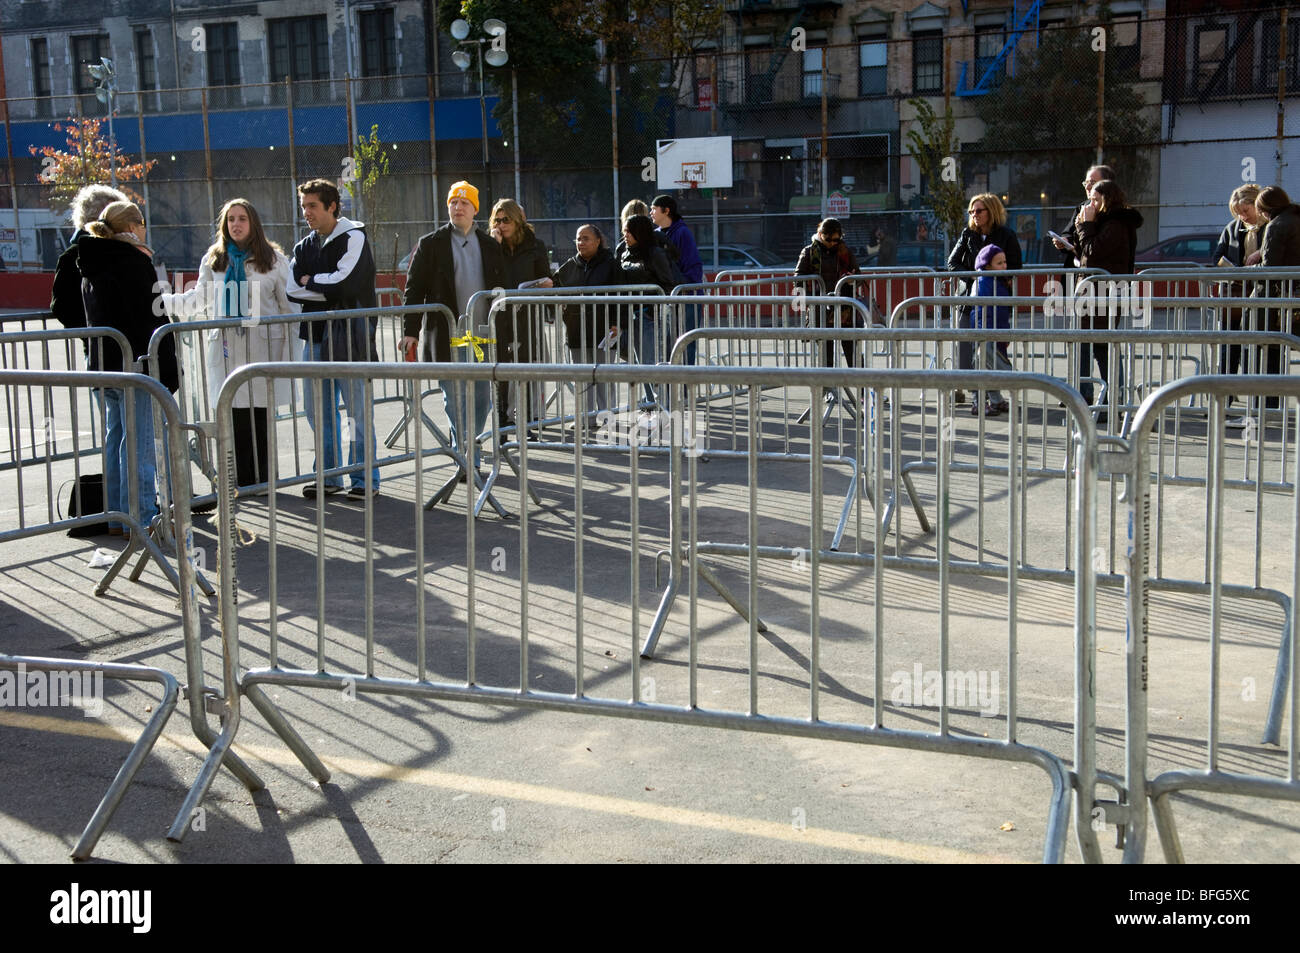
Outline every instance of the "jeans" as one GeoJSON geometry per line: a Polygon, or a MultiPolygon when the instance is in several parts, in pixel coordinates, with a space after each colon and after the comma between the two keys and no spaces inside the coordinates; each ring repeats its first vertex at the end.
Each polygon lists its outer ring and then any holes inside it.
{"type": "MultiPolygon", "coordinates": [[[[450,436],[453,448],[468,459],[469,449],[473,450],[472,464],[477,470],[481,465],[481,451],[477,438],[485,429],[492,404],[490,381],[481,380],[472,382],[474,398],[474,416],[472,434],[463,434],[466,418],[468,385],[464,382],[443,382],[445,406],[450,426],[450,436]]],[[[458,362],[475,362],[473,348],[458,347],[453,349],[452,360],[458,362]]]]}
{"type": "MultiPolygon", "coordinates": [[[[686,305],[672,305],[672,311],[674,320],[680,323],[676,336],[682,336],[698,327],[698,304],[688,304],[686,305]]],[[[697,344],[693,342],[687,345],[684,356],[684,362],[687,367],[696,365],[697,344]]],[[[675,341],[669,341],[670,350],[675,341]]],[[[669,358],[665,353],[664,360],[669,358]]]]}
{"type": "MultiPolygon", "coordinates": [[[[127,397],[122,389],[106,388],[103,393],[106,433],[105,438],[106,470],[105,477],[105,510],[132,513],[130,506],[131,481],[125,477],[130,473],[130,445],[127,439],[126,414],[127,397]]],[[[141,528],[145,529],[159,512],[156,497],[156,467],[152,402],[146,394],[138,390],[133,392],[136,465],[134,475],[138,496],[138,517],[141,528]]],[[[110,520],[110,528],[121,528],[121,524],[110,520]]]]}
{"type": "MultiPolygon", "coordinates": [[[[322,451],[324,460],[314,460],[313,471],[338,468],[341,454],[338,406],[341,398],[347,419],[351,421],[351,431],[348,449],[348,467],[360,466],[350,472],[350,482],[353,487],[365,487],[365,449],[367,439],[372,460],[377,460],[376,444],[373,423],[364,417],[364,382],[359,379],[327,379],[320,380],[322,387],[322,412],[325,417],[322,435],[322,451]]],[[[314,385],[312,379],[303,379],[304,406],[309,427],[316,433],[317,427],[314,385]]],[[[303,342],[303,361],[321,362],[322,342],[303,342]]],[[[335,475],[324,478],[326,485],[343,486],[342,476],[335,475]]],[[[372,486],[376,488],[381,484],[378,466],[372,468],[372,486]]]]}
{"type": "MultiPolygon", "coordinates": [[[[650,305],[642,308],[636,318],[639,325],[638,350],[638,362],[642,364],[655,364],[661,359],[666,360],[668,355],[659,355],[658,342],[659,326],[656,306],[650,305]]],[[[644,385],[645,400],[652,405],[656,403],[657,397],[651,384],[648,380],[644,385]]]]}

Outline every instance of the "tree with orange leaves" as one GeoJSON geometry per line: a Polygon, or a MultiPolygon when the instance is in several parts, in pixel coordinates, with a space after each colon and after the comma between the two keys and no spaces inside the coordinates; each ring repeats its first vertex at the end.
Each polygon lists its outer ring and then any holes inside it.
{"type": "Polygon", "coordinates": [[[51,208],[56,211],[64,210],[82,187],[92,184],[110,184],[110,156],[115,160],[118,187],[135,202],[142,203],[142,197],[121,183],[131,180],[143,180],[156,161],[130,163],[129,158],[100,134],[100,121],[92,118],[71,119],[53,125],[54,130],[67,133],[67,150],[58,150],[50,146],[41,147],[29,146],[29,153],[40,158],[41,168],[37,176],[39,182],[52,187],[49,198],[51,208]]]}

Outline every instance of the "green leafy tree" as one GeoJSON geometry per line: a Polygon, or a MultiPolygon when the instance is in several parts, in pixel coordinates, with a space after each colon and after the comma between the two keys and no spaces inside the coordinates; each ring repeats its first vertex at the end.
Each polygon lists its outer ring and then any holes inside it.
{"type": "Polygon", "coordinates": [[[512,0],[439,0],[439,23],[445,31],[458,16],[467,20],[477,36],[485,19],[498,18],[507,23],[506,47],[510,58],[507,68],[485,70],[485,82],[495,86],[501,99],[493,112],[502,128],[510,128],[511,118],[510,70],[517,71],[521,155],[534,167],[571,173],[567,179],[551,178],[544,184],[546,212],[554,214],[592,189],[592,168],[608,168],[612,160],[609,62],[618,63],[620,166],[636,167],[644,155],[653,155],[654,139],[666,137],[671,130],[673,101],[681,66],[703,37],[716,35],[721,25],[721,5],[712,0],[682,0],[659,4],[644,0],[609,0],[595,3],[576,0],[540,0],[523,5],[512,0]]]}
{"type": "MultiPolygon", "coordinates": [[[[1097,83],[1099,52],[1093,49],[1092,26],[1044,31],[1036,50],[1018,54],[1015,77],[1007,77],[995,91],[976,98],[977,114],[986,126],[981,154],[991,162],[1010,163],[1011,202],[1037,204],[1045,194],[1047,204],[1073,204],[1080,199],[1078,183],[1084,170],[1096,161],[1097,115],[1097,83]]],[[[1146,115],[1146,103],[1115,55],[1109,52],[1105,56],[1104,111],[1104,162],[1114,166],[1131,201],[1148,180],[1152,158],[1141,145],[1156,142],[1156,126],[1146,115]]]]}
{"type": "Polygon", "coordinates": [[[955,136],[955,120],[949,105],[941,118],[927,99],[915,98],[907,102],[916,112],[914,124],[907,134],[907,141],[924,177],[927,189],[925,198],[950,242],[956,241],[964,225],[966,204],[956,165],[956,158],[959,144],[955,136]]]}
{"type": "Polygon", "coordinates": [[[353,153],[353,166],[351,175],[343,184],[354,203],[360,205],[360,215],[364,217],[376,250],[382,252],[383,223],[392,219],[394,211],[394,186],[390,177],[390,151],[379,136],[379,127],[376,123],[371,128],[369,136],[358,136],[353,153]]]}

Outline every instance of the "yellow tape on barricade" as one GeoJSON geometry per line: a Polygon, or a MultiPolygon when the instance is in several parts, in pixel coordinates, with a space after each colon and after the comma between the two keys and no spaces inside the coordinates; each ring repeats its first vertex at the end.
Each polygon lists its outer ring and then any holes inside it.
{"type": "Polygon", "coordinates": [[[481,363],[484,359],[484,353],[482,345],[487,344],[495,344],[497,339],[489,338],[479,337],[469,334],[462,337],[453,337],[450,342],[452,347],[472,347],[474,351],[476,361],[481,363]]]}

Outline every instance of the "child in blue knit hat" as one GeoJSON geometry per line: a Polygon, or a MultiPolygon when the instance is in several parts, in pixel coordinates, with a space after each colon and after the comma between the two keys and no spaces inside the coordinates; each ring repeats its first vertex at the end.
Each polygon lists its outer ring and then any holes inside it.
{"type": "MultiPolygon", "coordinates": [[[[976,368],[984,370],[1013,371],[1005,342],[988,341],[978,346],[976,368]]],[[[1010,329],[1010,306],[989,304],[972,308],[971,328],[987,328],[1010,329]]],[[[975,261],[975,269],[984,273],[1007,270],[1007,259],[1004,250],[993,243],[981,249],[975,261]]],[[[979,276],[976,280],[974,294],[981,297],[1009,296],[1011,291],[1007,284],[991,274],[979,276]]],[[[996,417],[1006,412],[1009,406],[998,390],[989,390],[983,395],[985,399],[984,410],[986,417],[996,417]]],[[[978,417],[980,410],[981,394],[977,391],[972,401],[971,414],[978,417]]]]}

